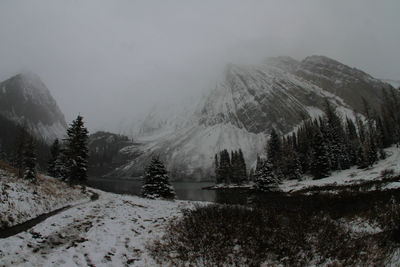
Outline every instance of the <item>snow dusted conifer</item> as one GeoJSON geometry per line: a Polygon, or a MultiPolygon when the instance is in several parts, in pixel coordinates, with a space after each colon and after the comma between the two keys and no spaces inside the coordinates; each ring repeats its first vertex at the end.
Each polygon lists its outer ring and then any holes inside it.
{"type": "Polygon", "coordinates": [[[239,181],[240,183],[246,181],[247,179],[247,171],[246,164],[244,158],[243,153],[241,149],[239,149],[238,154],[238,159],[239,169],[238,167],[239,175],[239,181]]]}
{"type": "Polygon", "coordinates": [[[239,168],[240,168],[238,159],[238,155],[237,151],[231,151],[231,171],[230,169],[231,176],[230,178],[231,182],[236,184],[240,183],[240,176],[239,178],[240,173],[238,172],[240,172],[239,168]]]}
{"type": "Polygon", "coordinates": [[[295,179],[300,180],[301,176],[301,167],[299,159],[297,153],[292,146],[293,142],[291,141],[292,137],[287,137],[289,138],[283,138],[282,147],[282,159],[281,168],[282,174],[285,179],[293,180],[295,179]]]}
{"type": "Polygon", "coordinates": [[[163,163],[159,158],[160,157],[154,156],[149,165],[146,169],[142,187],[142,191],[141,193],[143,197],[154,199],[158,198],[173,199],[175,198],[175,192],[173,188],[169,182],[169,178],[167,172],[163,163]]]}
{"type": "Polygon", "coordinates": [[[50,176],[55,177],[59,177],[59,172],[58,174],[57,169],[56,164],[57,166],[57,160],[60,156],[60,146],[59,141],[60,140],[56,139],[50,148],[50,159],[48,163],[48,169],[47,171],[50,176]]]}
{"type": "Polygon", "coordinates": [[[218,154],[219,153],[215,154],[215,173],[216,183],[220,183],[221,177],[220,179],[219,172],[219,163],[218,154]]]}
{"type": "Polygon", "coordinates": [[[265,160],[260,163],[259,167],[255,172],[254,176],[257,189],[261,190],[262,191],[274,191],[278,190],[278,186],[280,181],[278,177],[276,175],[273,169],[273,165],[269,159],[265,160]]]}
{"type": "Polygon", "coordinates": [[[272,129],[270,136],[270,138],[267,143],[266,149],[267,155],[274,169],[274,170],[278,170],[280,168],[280,164],[282,159],[282,142],[275,129],[272,129]]]}
{"type": "Polygon", "coordinates": [[[17,168],[18,170],[18,177],[21,178],[24,176],[24,151],[26,143],[27,135],[26,126],[21,126],[23,127],[19,127],[19,129],[18,134],[16,139],[15,148],[12,161],[13,162],[13,166],[17,168]]]}
{"type": "Polygon", "coordinates": [[[70,126],[67,130],[66,147],[64,154],[66,161],[65,163],[66,171],[65,179],[69,180],[70,184],[77,183],[83,184],[86,183],[87,177],[87,172],[88,144],[88,131],[86,127],[84,127],[83,116],[78,115],[76,119],[72,122],[70,126]]]}
{"type": "Polygon", "coordinates": [[[37,161],[35,149],[35,142],[32,136],[28,136],[24,149],[23,157],[24,167],[25,165],[24,179],[27,179],[32,181],[36,181],[36,165],[37,161]]]}
{"type": "Polygon", "coordinates": [[[218,173],[219,181],[216,182],[218,183],[224,183],[228,184],[231,182],[232,168],[229,152],[225,149],[220,152],[219,159],[220,159],[218,173]]]}
{"type": "Polygon", "coordinates": [[[311,172],[314,177],[314,179],[320,179],[329,176],[331,168],[330,163],[328,151],[325,141],[320,130],[316,129],[313,140],[313,147],[311,167],[311,172]]]}

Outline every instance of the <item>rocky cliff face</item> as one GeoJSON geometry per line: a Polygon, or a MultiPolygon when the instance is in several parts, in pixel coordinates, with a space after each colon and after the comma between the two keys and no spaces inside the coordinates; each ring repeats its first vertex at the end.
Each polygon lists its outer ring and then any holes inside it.
{"type": "Polygon", "coordinates": [[[364,72],[355,68],[352,68],[332,59],[322,56],[310,56],[301,61],[294,72],[297,76],[301,77],[327,91],[343,99],[347,105],[360,112],[364,110],[362,97],[363,98],[368,101],[372,106],[378,110],[380,109],[381,101],[381,90],[390,86],[378,79],[376,79],[364,72]]]}
{"type": "Polygon", "coordinates": [[[222,149],[232,150],[241,148],[248,163],[254,162],[258,153],[262,153],[266,138],[273,127],[282,134],[289,133],[304,120],[323,114],[324,103],[326,99],[332,103],[343,116],[353,116],[353,110],[362,111],[362,97],[376,107],[380,105],[380,90],[390,86],[361,71],[344,65],[334,60],[321,56],[311,56],[299,62],[288,57],[271,58],[258,65],[228,65],[221,82],[204,98],[199,100],[181,113],[181,116],[170,116],[165,112],[160,116],[154,113],[143,124],[142,145],[127,147],[119,152],[132,157],[132,161],[114,171],[111,175],[128,176],[140,176],[143,172],[143,168],[154,154],[160,155],[167,165],[173,179],[208,180],[213,174],[213,156],[222,149]],[[150,138],[152,132],[147,129],[157,129],[157,134],[150,138]]]}
{"type": "Polygon", "coordinates": [[[63,136],[67,127],[64,116],[50,92],[46,86],[36,74],[30,73],[23,73],[15,76],[7,80],[0,83],[0,115],[21,125],[25,124],[28,130],[33,132],[36,137],[44,140],[50,142],[55,139],[63,136]]]}

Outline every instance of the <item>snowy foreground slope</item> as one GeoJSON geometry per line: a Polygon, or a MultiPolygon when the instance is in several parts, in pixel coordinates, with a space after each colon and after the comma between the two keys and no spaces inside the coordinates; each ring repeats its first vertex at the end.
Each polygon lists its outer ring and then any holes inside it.
{"type": "MultiPolygon", "coordinates": [[[[87,190],[100,195],[97,200],[92,201],[85,195],[81,194],[80,190],[72,189],[49,177],[40,178],[43,186],[33,186],[23,180],[11,177],[9,172],[2,170],[2,175],[0,181],[2,188],[6,188],[7,194],[2,194],[1,199],[8,194],[7,203],[16,209],[4,209],[7,204],[2,204],[2,214],[12,214],[27,207],[37,209],[36,214],[40,213],[39,208],[43,202],[51,208],[61,204],[53,197],[57,195],[67,204],[73,204],[72,207],[50,217],[28,230],[7,238],[0,238],[0,266],[171,266],[171,262],[155,262],[148,247],[156,240],[166,241],[161,237],[168,232],[168,226],[171,221],[177,221],[184,217],[182,209],[193,209],[196,203],[188,201],[175,201],[149,200],[134,196],[113,194],[90,188],[87,190]],[[74,200],[69,203],[65,197],[69,194],[76,194],[74,200]],[[39,202],[30,201],[29,198],[34,198],[39,202]],[[40,195],[43,199],[34,196],[40,195]],[[48,186],[54,184],[52,188],[48,186]]],[[[320,221],[328,220],[341,230],[342,236],[354,240],[368,240],[363,243],[371,245],[366,247],[374,252],[376,240],[385,240],[387,233],[386,224],[379,223],[379,218],[372,213],[371,217],[363,217],[356,213],[351,216],[344,217],[335,221],[321,215],[320,221]]],[[[335,175],[338,184],[348,184],[352,177],[354,183],[360,178],[373,179],[380,175],[381,170],[392,169],[396,175],[400,170],[400,150],[394,147],[388,150],[391,155],[372,170],[357,170],[345,171],[335,175]]],[[[382,246],[385,266],[399,266],[400,258],[400,251],[399,247],[382,246]]],[[[330,266],[332,260],[324,254],[320,254],[312,252],[307,266],[330,266]]],[[[321,239],[320,232],[316,230],[311,233],[317,239],[316,243],[330,244],[330,238],[321,239]]],[[[285,266],[272,257],[264,262],[265,266],[285,266]]],[[[312,180],[296,186],[287,185],[288,191],[313,185],[312,180]]],[[[327,185],[334,181],[329,178],[313,182],[322,185],[327,185]]],[[[212,229],[212,222],[206,217],[204,227],[212,229]]],[[[361,257],[356,250],[349,253],[355,257],[361,257]]],[[[179,251],[173,251],[169,256],[173,259],[179,251]]],[[[234,252],[240,247],[234,244],[234,252]]],[[[237,244],[243,241],[235,239],[237,244]]],[[[194,262],[203,262],[201,258],[194,262]]],[[[173,237],[179,233],[172,232],[173,237]]],[[[315,226],[324,229],[322,225],[315,226]]],[[[266,234],[265,238],[271,237],[266,234]]]]}
{"type": "Polygon", "coordinates": [[[7,170],[0,168],[0,228],[7,227],[19,224],[36,217],[42,214],[50,212],[67,206],[89,201],[89,196],[81,192],[80,188],[72,188],[64,183],[53,178],[40,175],[37,179],[37,183],[31,183],[30,181],[18,178],[12,170],[7,170]]]}
{"type": "Polygon", "coordinates": [[[0,266],[122,266],[126,265],[141,266],[155,266],[145,250],[147,242],[160,237],[164,228],[170,220],[180,215],[181,209],[193,207],[194,202],[176,201],[148,200],[137,197],[113,194],[89,188],[83,194],[80,187],[73,188],[62,182],[50,177],[40,176],[36,184],[26,180],[17,178],[14,169],[1,162],[0,169],[0,231],[7,231],[2,228],[19,224],[46,213],[65,207],[70,207],[65,210],[48,218],[27,231],[15,235],[7,238],[0,238],[0,266]],[[94,192],[100,196],[97,200],[91,201],[90,197],[94,192]]]}
{"type": "Polygon", "coordinates": [[[148,200],[137,197],[112,194],[95,190],[101,196],[94,202],[80,204],[57,215],[51,217],[29,230],[5,239],[0,239],[0,265],[11,266],[125,266],[152,266],[156,265],[146,251],[146,245],[149,241],[160,238],[168,221],[180,215],[180,209],[192,207],[191,203],[184,201],[172,201],[148,200]]]}

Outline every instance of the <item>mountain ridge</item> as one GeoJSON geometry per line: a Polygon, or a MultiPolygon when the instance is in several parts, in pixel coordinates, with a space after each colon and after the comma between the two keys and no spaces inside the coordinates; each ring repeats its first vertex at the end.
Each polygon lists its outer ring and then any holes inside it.
{"type": "MultiPolygon", "coordinates": [[[[265,143],[272,128],[281,134],[290,133],[305,120],[322,115],[326,99],[336,108],[343,118],[347,117],[354,118],[354,110],[362,114],[362,98],[366,99],[375,108],[380,107],[380,89],[391,86],[362,71],[345,65],[335,60],[322,56],[310,56],[300,61],[287,57],[270,58],[257,65],[227,65],[222,79],[205,97],[192,104],[192,110],[182,116],[187,123],[173,121],[180,117],[174,115],[170,125],[167,118],[164,125],[158,125],[156,138],[149,139],[143,138],[143,145],[124,148],[119,152],[133,159],[127,164],[120,167],[109,175],[116,176],[139,176],[143,174],[143,168],[153,155],[158,155],[165,161],[173,179],[208,180],[213,177],[213,156],[222,149],[235,150],[241,148],[248,165],[252,165],[258,155],[263,153],[265,143]]],[[[152,120],[156,121],[157,115],[152,113],[152,120]]],[[[151,128],[151,123],[147,120],[146,127],[151,128]]]]}

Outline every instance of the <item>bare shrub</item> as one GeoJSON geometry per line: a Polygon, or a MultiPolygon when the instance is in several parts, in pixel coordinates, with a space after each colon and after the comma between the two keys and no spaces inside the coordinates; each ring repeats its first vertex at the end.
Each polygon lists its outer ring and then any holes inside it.
{"type": "Polygon", "coordinates": [[[194,210],[186,210],[181,220],[176,221],[171,224],[162,240],[156,242],[149,246],[152,256],[160,263],[168,262],[177,266],[183,266],[189,264],[208,266],[219,266],[223,265],[236,266],[259,266],[265,262],[282,264],[286,266],[303,266],[312,263],[324,265],[326,260],[343,264],[365,263],[371,261],[370,257],[361,257],[362,251],[367,255],[370,248],[366,239],[354,240],[346,230],[328,216],[321,214],[317,216],[307,216],[301,212],[288,214],[260,209],[253,209],[236,206],[211,205],[204,207],[198,207],[194,210]]]}

